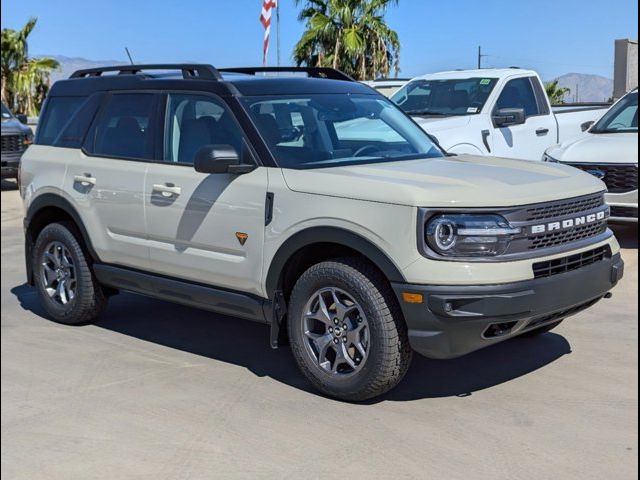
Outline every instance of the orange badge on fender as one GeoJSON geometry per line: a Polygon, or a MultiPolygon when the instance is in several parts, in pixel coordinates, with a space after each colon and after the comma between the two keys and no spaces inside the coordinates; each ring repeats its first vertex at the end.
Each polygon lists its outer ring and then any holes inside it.
{"type": "Polygon", "coordinates": [[[235,235],[241,245],[244,246],[248,238],[248,234],[241,232],[236,232],[235,235]]]}

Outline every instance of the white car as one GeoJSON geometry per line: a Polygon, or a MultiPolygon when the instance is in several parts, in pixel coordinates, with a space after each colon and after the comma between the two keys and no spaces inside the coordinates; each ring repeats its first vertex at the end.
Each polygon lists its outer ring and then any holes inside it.
{"type": "Polygon", "coordinates": [[[581,134],[584,125],[601,117],[608,107],[602,104],[584,104],[561,107],[552,107],[539,77],[535,71],[515,68],[440,72],[422,76],[413,80],[390,98],[409,115],[449,153],[483,155],[539,161],[545,150],[550,146],[581,134]]]}
{"type": "Polygon", "coordinates": [[[608,189],[606,199],[611,208],[611,221],[624,222],[638,222],[638,93],[637,89],[624,96],[596,123],[582,137],[562,143],[548,149],[543,158],[545,161],[565,163],[588,172],[604,181],[608,189]]]}

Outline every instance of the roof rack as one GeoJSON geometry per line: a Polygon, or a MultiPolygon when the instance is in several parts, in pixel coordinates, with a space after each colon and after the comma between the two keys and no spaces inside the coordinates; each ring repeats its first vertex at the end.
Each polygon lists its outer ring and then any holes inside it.
{"type": "Polygon", "coordinates": [[[72,73],[70,78],[100,77],[104,72],[118,72],[118,75],[134,75],[139,73],[144,70],[181,70],[184,79],[196,78],[197,79],[209,79],[221,81],[222,77],[217,69],[210,65],[206,64],[150,64],[146,65],[143,64],[139,65],[130,65],[110,66],[93,68],[78,70],[72,73]]]}
{"type": "Polygon", "coordinates": [[[255,75],[258,73],[305,73],[310,77],[355,82],[354,78],[339,70],[326,67],[239,67],[237,68],[227,68],[219,69],[218,72],[237,73],[255,75]]]}

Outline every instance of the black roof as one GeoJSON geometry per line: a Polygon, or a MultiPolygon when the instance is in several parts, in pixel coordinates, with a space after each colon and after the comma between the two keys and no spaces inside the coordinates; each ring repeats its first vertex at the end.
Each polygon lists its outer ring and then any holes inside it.
{"type": "Polygon", "coordinates": [[[347,75],[339,71],[327,68],[283,67],[269,67],[216,69],[210,65],[196,64],[163,64],[159,65],[125,65],[82,70],[73,73],[69,79],[56,82],[50,90],[49,96],[84,96],[100,91],[135,90],[185,90],[206,91],[225,96],[233,95],[238,96],[315,94],[376,94],[371,88],[355,81],[347,75]]]}

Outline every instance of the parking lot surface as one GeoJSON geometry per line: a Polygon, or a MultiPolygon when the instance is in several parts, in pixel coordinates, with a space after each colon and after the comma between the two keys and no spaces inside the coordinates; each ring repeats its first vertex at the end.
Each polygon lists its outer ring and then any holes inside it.
{"type": "Polygon", "coordinates": [[[553,332],[534,339],[516,339],[453,361],[435,361],[416,356],[407,377],[393,392],[366,404],[346,404],[317,395],[299,374],[288,349],[270,350],[266,326],[128,294],[115,296],[98,324],[79,327],[61,326],[46,319],[33,289],[25,284],[21,203],[10,183],[3,181],[1,204],[1,378],[1,412],[2,472],[5,479],[178,479],[289,478],[574,479],[637,478],[638,374],[638,337],[637,234],[635,229],[617,229],[627,267],[626,276],[614,292],[614,297],[569,320],[553,332]]]}

